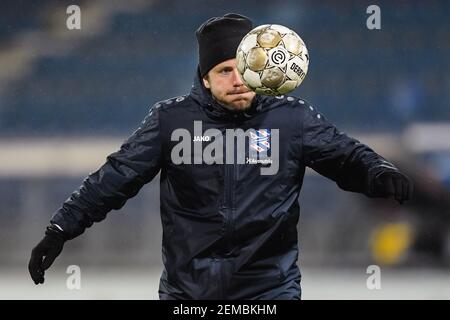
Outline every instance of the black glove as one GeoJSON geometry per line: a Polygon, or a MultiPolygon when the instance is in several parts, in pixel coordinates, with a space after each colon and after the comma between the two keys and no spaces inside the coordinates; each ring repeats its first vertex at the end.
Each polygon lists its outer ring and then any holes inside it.
{"type": "Polygon", "coordinates": [[[45,236],[37,245],[37,246],[33,248],[28,266],[29,272],[32,278],[36,285],[40,283],[44,283],[44,275],[45,271],[50,267],[56,258],[61,252],[65,241],[64,233],[55,226],[51,225],[46,228],[45,236]]]}
{"type": "Polygon", "coordinates": [[[388,197],[392,196],[401,204],[405,201],[411,199],[413,192],[413,183],[411,179],[407,176],[399,171],[390,170],[379,173],[375,178],[374,185],[374,190],[377,195],[383,197],[388,197]]]}

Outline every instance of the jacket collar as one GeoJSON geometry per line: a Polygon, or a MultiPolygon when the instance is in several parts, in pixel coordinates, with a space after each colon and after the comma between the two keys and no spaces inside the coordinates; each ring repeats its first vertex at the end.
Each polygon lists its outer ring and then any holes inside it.
{"type": "Polygon", "coordinates": [[[263,99],[260,95],[256,94],[249,109],[244,111],[237,111],[231,110],[222,105],[213,98],[209,90],[205,88],[201,79],[200,72],[198,68],[195,76],[194,83],[191,90],[190,95],[193,99],[199,103],[209,117],[215,120],[231,121],[238,120],[243,120],[251,118],[262,110],[262,101],[263,99]]]}

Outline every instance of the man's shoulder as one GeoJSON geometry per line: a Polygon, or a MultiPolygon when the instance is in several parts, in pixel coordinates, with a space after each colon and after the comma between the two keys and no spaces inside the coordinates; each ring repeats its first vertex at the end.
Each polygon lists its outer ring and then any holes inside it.
{"type": "Polygon", "coordinates": [[[188,107],[193,106],[192,101],[191,103],[189,95],[181,95],[179,96],[173,97],[168,99],[159,101],[155,103],[150,107],[150,111],[153,111],[157,110],[160,112],[171,112],[180,108],[184,108],[188,107]]]}
{"type": "Polygon", "coordinates": [[[270,112],[270,111],[281,110],[285,110],[291,112],[295,110],[302,112],[306,110],[314,110],[314,108],[306,99],[290,95],[281,95],[277,96],[262,96],[261,99],[263,110],[270,112]]]}

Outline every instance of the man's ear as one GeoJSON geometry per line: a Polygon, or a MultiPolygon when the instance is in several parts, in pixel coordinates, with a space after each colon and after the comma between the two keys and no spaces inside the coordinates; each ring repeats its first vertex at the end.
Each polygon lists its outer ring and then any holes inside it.
{"type": "Polygon", "coordinates": [[[212,88],[211,87],[210,84],[208,80],[208,76],[206,74],[206,76],[202,78],[204,86],[208,89],[212,88]]]}

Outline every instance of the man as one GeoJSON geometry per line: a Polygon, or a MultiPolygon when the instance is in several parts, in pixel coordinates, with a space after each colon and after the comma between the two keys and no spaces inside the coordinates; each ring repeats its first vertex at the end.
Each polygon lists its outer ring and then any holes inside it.
{"type": "Polygon", "coordinates": [[[199,47],[199,66],[194,85],[189,95],[167,100],[154,105],[138,130],[124,142],[119,151],[108,156],[105,164],[97,171],[89,175],[82,184],[53,216],[44,238],[33,250],[29,264],[30,275],[36,284],[44,283],[44,273],[60,253],[65,242],[78,236],[94,223],[103,220],[110,210],[120,208],[160,171],[161,214],[163,226],[162,252],[164,268],[160,281],[160,299],[301,299],[300,273],[297,263],[298,250],[296,225],[299,217],[298,199],[306,166],[333,180],[344,190],[362,193],[370,197],[387,197],[393,195],[400,203],[410,198],[412,183],[395,167],[366,146],[340,132],[304,100],[291,97],[273,97],[256,95],[243,85],[236,68],[235,53],[240,40],[253,27],[249,18],[235,14],[209,19],[196,31],[199,47]]]}

